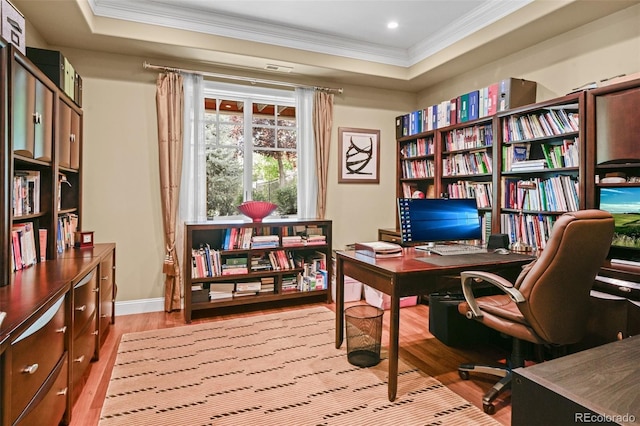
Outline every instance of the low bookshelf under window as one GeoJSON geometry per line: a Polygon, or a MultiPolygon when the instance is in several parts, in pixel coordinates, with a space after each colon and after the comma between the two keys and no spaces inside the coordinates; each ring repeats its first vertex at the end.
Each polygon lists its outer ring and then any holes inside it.
{"type": "Polygon", "coordinates": [[[269,219],[259,223],[241,220],[215,221],[200,223],[186,223],[185,228],[185,263],[184,267],[185,321],[190,323],[194,311],[207,311],[211,313],[224,308],[255,309],[283,303],[305,303],[324,300],[328,303],[331,299],[331,269],[328,264],[331,260],[331,242],[332,222],[323,220],[269,219]]]}

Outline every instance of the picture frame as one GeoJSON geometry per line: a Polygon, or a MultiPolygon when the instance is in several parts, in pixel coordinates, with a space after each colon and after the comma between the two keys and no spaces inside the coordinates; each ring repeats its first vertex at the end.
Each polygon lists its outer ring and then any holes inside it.
{"type": "Polygon", "coordinates": [[[338,128],[338,142],[339,160],[338,183],[379,183],[380,161],[380,130],[349,128],[338,128]]]}

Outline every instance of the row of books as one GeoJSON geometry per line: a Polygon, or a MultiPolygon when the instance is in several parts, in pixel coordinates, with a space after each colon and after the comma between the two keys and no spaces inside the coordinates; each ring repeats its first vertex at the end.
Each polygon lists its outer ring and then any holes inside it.
{"type": "Polygon", "coordinates": [[[445,143],[444,147],[445,151],[454,151],[466,149],[471,149],[475,148],[488,147],[493,145],[493,128],[491,124],[485,125],[477,125],[453,130],[446,133],[445,143]]]}
{"type": "Polygon", "coordinates": [[[501,111],[535,102],[537,83],[520,79],[508,78],[482,88],[461,95],[449,100],[445,100],[437,104],[396,117],[396,137],[399,138],[474,120],[495,114],[501,111]]]}
{"type": "Polygon", "coordinates": [[[322,229],[319,234],[309,234],[306,232],[303,234],[283,234],[282,238],[276,234],[254,235],[254,228],[246,227],[248,228],[226,228],[221,248],[223,250],[246,249],[261,249],[276,248],[280,246],[302,246],[309,245],[326,244],[326,236],[322,235],[322,229]]]}
{"type": "Polygon", "coordinates": [[[442,176],[472,175],[492,173],[492,159],[491,154],[485,151],[474,151],[476,152],[461,153],[450,155],[442,159],[442,176]]]}
{"type": "Polygon", "coordinates": [[[46,256],[47,229],[41,229],[37,230],[37,236],[40,247],[40,255],[38,258],[38,250],[36,244],[36,230],[32,222],[26,222],[22,223],[16,223],[12,226],[11,233],[11,265],[12,271],[18,271],[33,265],[39,261],[44,261],[46,256]]]}
{"type": "Polygon", "coordinates": [[[402,173],[402,178],[420,178],[433,177],[435,174],[435,168],[433,160],[420,159],[418,160],[405,160],[401,161],[402,173]]]}
{"type": "Polygon", "coordinates": [[[534,146],[528,143],[512,143],[502,146],[502,169],[506,171],[521,171],[551,169],[579,166],[579,141],[577,137],[573,139],[565,139],[560,143],[550,143],[534,144],[539,153],[533,156],[538,158],[529,158],[532,156],[531,152],[534,146]]]}
{"type": "Polygon", "coordinates": [[[577,211],[579,207],[578,188],[578,181],[569,176],[562,175],[545,179],[537,178],[533,178],[525,182],[531,185],[532,189],[518,187],[518,182],[523,182],[519,179],[507,178],[503,179],[502,205],[506,208],[539,211],[552,211],[556,212],[577,211]]]}
{"type": "Polygon", "coordinates": [[[579,131],[579,115],[577,111],[573,112],[568,112],[563,108],[558,109],[549,109],[536,113],[518,116],[514,115],[503,120],[503,142],[521,141],[526,140],[561,135],[579,131]]]}
{"type": "Polygon", "coordinates": [[[546,215],[520,214],[503,213],[500,218],[501,222],[501,228],[502,232],[508,235],[511,243],[520,241],[536,249],[544,249],[551,232],[555,220],[554,216],[546,215]]]}
{"type": "Polygon", "coordinates": [[[478,208],[491,208],[493,204],[492,199],[492,182],[487,182],[459,181],[447,185],[447,192],[449,197],[458,199],[461,198],[475,198],[478,208]]]}
{"type": "Polygon", "coordinates": [[[75,246],[75,236],[78,225],[78,215],[73,213],[65,214],[58,217],[56,239],[56,245],[58,253],[62,253],[66,250],[75,246]]]}
{"type": "Polygon", "coordinates": [[[432,155],[434,154],[435,150],[434,140],[432,136],[427,138],[418,138],[417,140],[413,140],[403,144],[401,151],[401,156],[404,158],[409,158],[421,156],[432,155]]]}
{"type": "Polygon", "coordinates": [[[12,202],[13,215],[16,216],[28,215],[40,212],[40,171],[15,170],[13,179],[12,202]]]}

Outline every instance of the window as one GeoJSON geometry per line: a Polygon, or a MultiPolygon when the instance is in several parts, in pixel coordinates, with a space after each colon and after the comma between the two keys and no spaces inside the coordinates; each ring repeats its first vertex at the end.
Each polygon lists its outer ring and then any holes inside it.
{"type": "Polygon", "coordinates": [[[279,206],[278,214],[293,215],[297,214],[297,141],[296,112],[294,92],[290,91],[251,88],[250,94],[243,85],[231,90],[227,84],[223,90],[219,85],[204,85],[205,117],[204,132],[206,167],[206,213],[208,218],[239,215],[236,206],[246,200],[260,200],[271,201],[279,206]]]}

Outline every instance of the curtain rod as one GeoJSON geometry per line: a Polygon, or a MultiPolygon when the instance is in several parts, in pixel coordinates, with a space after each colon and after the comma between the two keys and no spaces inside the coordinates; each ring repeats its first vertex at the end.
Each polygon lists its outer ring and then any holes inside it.
{"type": "Polygon", "coordinates": [[[166,66],[149,64],[145,61],[143,64],[143,68],[172,72],[183,73],[196,74],[209,77],[232,80],[238,80],[248,82],[252,84],[259,84],[274,85],[298,88],[309,88],[320,91],[342,94],[343,92],[343,88],[336,88],[316,86],[311,86],[285,82],[270,80],[260,79],[238,76],[191,70],[166,66]]]}

